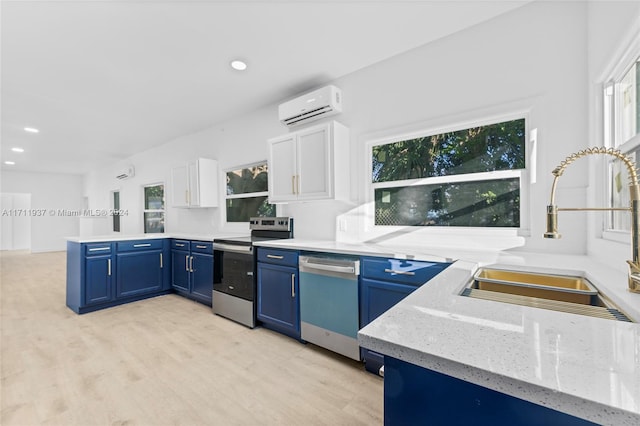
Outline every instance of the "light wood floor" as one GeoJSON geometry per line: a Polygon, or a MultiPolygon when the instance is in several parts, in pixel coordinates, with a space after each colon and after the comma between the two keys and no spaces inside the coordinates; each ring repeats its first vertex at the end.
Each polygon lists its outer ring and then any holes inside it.
{"type": "Polygon", "coordinates": [[[175,295],[169,295],[78,316],[65,306],[66,253],[62,252],[35,254],[23,252],[0,252],[1,282],[1,425],[12,425],[358,425],[382,424],[382,379],[364,371],[363,365],[309,344],[304,344],[262,328],[250,329],[212,314],[210,308],[175,295]]]}

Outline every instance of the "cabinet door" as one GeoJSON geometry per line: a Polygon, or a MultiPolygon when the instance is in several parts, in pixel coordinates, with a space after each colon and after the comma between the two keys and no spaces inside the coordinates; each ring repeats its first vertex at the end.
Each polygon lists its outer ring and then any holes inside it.
{"type": "Polygon", "coordinates": [[[112,274],[113,272],[112,255],[106,256],[92,256],[85,259],[86,264],[85,273],[85,305],[100,303],[112,300],[113,296],[112,287],[112,274]]]}
{"type": "Polygon", "coordinates": [[[192,294],[205,301],[211,303],[212,299],[213,281],[213,256],[199,253],[192,253],[191,265],[192,271],[192,294]]]}
{"type": "Polygon", "coordinates": [[[297,269],[270,264],[258,263],[257,270],[257,319],[270,324],[281,331],[296,337],[300,336],[300,328],[298,294],[298,278],[297,269]]]}
{"type": "Polygon", "coordinates": [[[364,327],[379,316],[385,312],[416,289],[418,287],[413,286],[362,278],[361,285],[360,328],[364,327]]]}
{"type": "Polygon", "coordinates": [[[332,155],[330,143],[329,126],[321,126],[323,127],[310,129],[298,133],[296,149],[297,171],[297,191],[299,200],[331,198],[333,194],[332,186],[333,166],[331,159],[332,155]]]}
{"type": "Polygon", "coordinates": [[[277,139],[269,140],[269,177],[268,181],[269,189],[269,199],[270,203],[289,201],[297,199],[296,174],[296,140],[294,135],[277,139]]]}
{"type": "Polygon", "coordinates": [[[172,207],[189,207],[189,171],[187,165],[173,168],[171,171],[171,179],[172,207]]]}
{"type": "Polygon", "coordinates": [[[117,277],[116,288],[117,290],[116,297],[124,297],[153,292],[162,290],[162,276],[164,259],[161,250],[152,250],[154,251],[134,252],[121,253],[117,254],[117,277]]]}
{"type": "Polygon", "coordinates": [[[200,188],[199,169],[199,165],[197,161],[189,163],[188,167],[189,173],[188,183],[189,187],[189,205],[192,207],[196,207],[200,206],[200,188]]]}
{"type": "Polygon", "coordinates": [[[175,250],[171,250],[171,272],[172,280],[171,278],[172,287],[185,292],[190,292],[190,272],[189,268],[190,264],[190,255],[189,251],[175,250]]]}

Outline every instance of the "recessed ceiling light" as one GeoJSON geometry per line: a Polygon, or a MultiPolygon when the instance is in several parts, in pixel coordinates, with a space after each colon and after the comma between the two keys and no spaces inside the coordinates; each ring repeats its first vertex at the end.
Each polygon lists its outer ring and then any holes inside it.
{"type": "Polygon", "coordinates": [[[20,153],[24,152],[24,149],[19,147],[13,147],[12,150],[13,152],[17,152],[20,153]]]}
{"type": "Polygon", "coordinates": [[[15,165],[15,162],[11,161],[5,161],[4,163],[7,165],[15,165]]]}
{"type": "Polygon", "coordinates": [[[231,67],[237,70],[242,71],[246,69],[247,68],[247,64],[243,61],[239,60],[235,60],[230,63],[231,67]]]}
{"type": "Polygon", "coordinates": [[[33,133],[39,133],[39,130],[35,128],[29,127],[24,127],[24,129],[26,132],[33,133]]]}

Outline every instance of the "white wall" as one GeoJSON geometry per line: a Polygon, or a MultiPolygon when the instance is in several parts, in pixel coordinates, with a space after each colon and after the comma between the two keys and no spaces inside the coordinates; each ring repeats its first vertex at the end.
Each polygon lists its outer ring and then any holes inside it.
{"type": "MultiPolygon", "coordinates": [[[[332,82],[343,90],[346,111],[337,118],[351,129],[352,203],[334,202],[313,202],[280,206],[279,213],[296,217],[296,237],[330,239],[335,238],[364,240],[381,236],[364,228],[359,207],[368,200],[365,145],[373,137],[410,128],[446,126],[515,108],[528,110],[530,128],[538,128],[539,142],[537,183],[531,185],[530,236],[507,239],[500,244],[524,245],[525,249],[575,253],[586,251],[586,215],[567,213],[559,217],[562,240],[546,240],[542,238],[553,168],[567,155],[588,145],[588,21],[588,5],[584,2],[535,2],[459,33],[378,63],[332,82]],[[347,217],[347,232],[336,233],[336,216],[347,217]]],[[[116,168],[94,172],[85,181],[84,191],[92,208],[109,208],[109,191],[120,188],[123,209],[129,209],[131,216],[123,218],[123,233],[142,233],[142,184],[160,181],[169,182],[170,168],[177,163],[198,157],[217,158],[222,169],[267,159],[266,139],[287,132],[277,121],[277,105],[274,104],[192,135],[184,136],[165,145],[135,156],[120,164],[134,164],[137,174],[132,180],[118,181],[112,177],[116,168]]],[[[211,234],[247,228],[222,227],[221,209],[187,210],[168,208],[166,230],[174,232],[193,232],[211,234]]],[[[567,207],[585,205],[587,194],[587,162],[575,164],[562,178],[558,190],[558,204],[567,207]]],[[[442,241],[442,230],[420,229],[402,236],[401,241],[438,243],[442,241]]],[[[458,236],[459,243],[465,244],[469,238],[458,236]]]]}
{"type": "Polygon", "coordinates": [[[14,193],[31,194],[31,208],[33,212],[41,211],[43,215],[30,217],[31,239],[31,252],[55,251],[67,249],[65,237],[79,235],[79,217],[59,215],[58,210],[82,210],[82,176],[76,175],[14,172],[16,171],[2,171],[1,193],[14,193]]]}

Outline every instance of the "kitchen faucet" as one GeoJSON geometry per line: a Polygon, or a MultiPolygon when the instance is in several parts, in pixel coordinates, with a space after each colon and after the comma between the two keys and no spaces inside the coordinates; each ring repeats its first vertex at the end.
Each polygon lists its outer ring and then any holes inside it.
{"type": "Polygon", "coordinates": [[[640,187],[635,163],[628,157],[619,151],[612,148],[598,147],[593,147],[582,150],[572,154],[563,160],[552,172],[554,176],[551,192],[551,198],[550,205],[547,206],[547,230],[544,234],[545,238],[557,239],[562,236],[557,232],[557,213],[560,211],[631,211],[631,230],[632,260],[628,260],[629,270],[628,279],[629,291],[640,293],[640,260],[639,256],[640,236],[639,228],[640,224],[640,187]],[[612,156],[622,161],[625,165],[628,171],[630,182],[629,188],[630,192],[630,207],[626,208],[558,208],[555,204],[555,193],[558,180],[568,166],[579,158],[594,154],[602,154],[612,156]]]}

